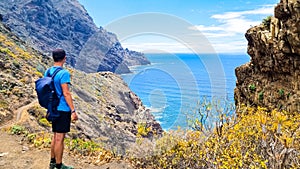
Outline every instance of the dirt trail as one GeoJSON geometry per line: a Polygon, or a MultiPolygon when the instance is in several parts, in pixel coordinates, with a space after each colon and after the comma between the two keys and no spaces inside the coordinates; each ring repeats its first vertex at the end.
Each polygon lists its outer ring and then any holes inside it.
{"type": "Polygon", "coordinates": [[[19,108],[15,111],[14,112],[13,119],[4,123],[3,125],[0,125],[0,129],[2,129],[10,126],[14,124],[15,124],[20,121],[22,116],[23,112],[27,111],[28,109],[38,103],[37,99],[36,101],[35,99],[34,101],[27,105],[23,106],[19,108]]]}
{"type": "Polygon", "coordinates": [[[22,107],[18,109],[17,110],[15,114],[15,122],[17,122],[21,119],[22,115],[22,113],[26,111],[30,108],[34,106],[34,105],[38,103],[38,101],[36,100],[34,101],[29,104],[22,107]]]}
{"type": "MultiPolygon", "coordinates": [[[[50,157],[49,155],[50,149],[38,149],[31,146],[26,143],[22,142],[22,138],[23,137],[19,136],[10,135],[2,131],[0,133],[0,168],[11,169],[48,169],[49,167],[49,161],[50,157]]],[[[98,168],[99,167],[89,165],[90,164],[81,164],[80,162],[73,160],[66,152],[64,155],[64,162],[67,164],[71,164],[75,167],[79,169],[88,168],[94,169],[98,168]]]]}
{"type": "MultiPolygon", "coordinates": [[[[11,135],[7,133],[2,129],[21,121],[24,116],[28,116],[27,110],[31,107],[38,103],[35,101],[31,103],[22,107],[15,111],[14,119],[1,126],[0,127],[0,168],[7,169],[49,169],[50,152],[50,148],[39,149],[34,147],[23,141],[22,142],[23,136],[11,135]]],[[[106,164],[102,166],[96,166],[82,162],[71,156],[65,151],[63,159],[63,162],[68,165],[71,165],[75,167],[75,169],[128,169],[132,168],[127,163],[123,162],[113,162],[106,164]]]]}
{"type": "MultiPolygon", "coordinates": [[[[23,141],[21,136],[11,135],[3,131],[0,131],[0,168],[3,169],[48,169],[49,165],[50,155],[49,156],[50,148],[44,149],[39,149],[32,146],[28,144],[23,141]]],[[[113,162],[105,164],[101,166],[97,166],[90,164],[84,163],[78,160],[71,156],[66,152],[64,154],[63,161],[65,164],[74,166],[77,169],[131,169],[128,163],[122,162],[113,162]]]]}

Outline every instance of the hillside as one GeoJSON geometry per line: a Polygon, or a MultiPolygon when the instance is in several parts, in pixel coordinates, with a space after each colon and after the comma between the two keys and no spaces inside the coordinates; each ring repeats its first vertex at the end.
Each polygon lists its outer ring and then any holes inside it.
{"type": "Polygon", "coordinates": [[[299,81],[300,79],[300,41],[299,37],[300,27],[300,2],[296,0],[289,0],[285,1],[281,0],[279,4],[275,8],[274,17],[266,18],[262,24],[249,29],[245,35],[248,41],[248,53],[251,58],[250,62],[237,68],[236,67],[237,84],[236,82],[235,97],[236,105],[240,106],[243,104],[254,107],[259,106],[268,108],[270,110],[274,109],[285,110],[289,112],[300,112],[300,91],[299,81]]]}
{"type": "Polygon", "coordinates": [[[68,58],[67,63],[73,67],[88,73],[100,71],[109,71],[117,73],[130,73],[128,66],[137,65],[150,64],[146,57],[141,53],[124,49],[119,42],[115,34],[107,31],[101,27],[99,28],[95,25],[92,19],[82,5],[76,0],[66,0],[62,1],[54,0],[6,0],[4,1],[0,1],[0,14],[3,21],[10,29],[22,39],[38,50],[49,56],[50,52],[55,48],[62,48],[66,50],[69,57],[68,58]]]}
{"type": "Polygon", "coordinates": [[[22,106],[26,105],[32,102],[36,98],[34,88],[34,80],[41,76],[41,72],[45,71],[46,67],[48,67],[50,63],[50,59],[41,53],[31,48],[25,43],[7,29],[6,29],[2,23],[0,23],[0,87],[0,124],[2,124],[13,118],[13,111],[17,109],[22,106]]]}
{"type": "MultiPolygon", "coordinates": [[[[139,134],[138,129],[142,127],[149,128],[148,132],[142,136],[146,140],[162,133],[161,126],[155,120],[153,115],[145,108],[140,100],[128,87],[119,76],[110,72],[94,73],[89,74],[67,67],[71,74],[72,87],[71,88],[75,104],[79,117],[79,121],[73,125],[68,137],[91,140],[100,144],[107,149],[112,150],[117,154],[124,154],[130,149],[135,147],[137,136],[139,134]]],[[[45,110],[36,104],[36,95],[34,89],[34,81],[43,75],[43,72],[52,64],[50,59],[46,56],[30,47],[6,28],[6,26],[0,23],[0,98],[0,126],[17,123],[33,133],[44,131],[50,132],[50,126],[44,118],[45,110]],[[32,103],[22,120],[17,115],[16,110],[23,106],[28,105],[32,103]]]]}

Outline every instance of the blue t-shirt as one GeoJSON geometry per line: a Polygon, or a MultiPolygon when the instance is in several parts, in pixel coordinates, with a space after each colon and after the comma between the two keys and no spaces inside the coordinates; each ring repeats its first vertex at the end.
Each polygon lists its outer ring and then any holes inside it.
{"type": "MultiPolygon", "coordinates": [[[[64,83],[70,84],[70,73],[65,69],[61,69],[56,75],[54,79],[54,83],[55,87],[58,97],[60,97],[60,102],[57,109],[60,111],[71,111],[71,110],[66,101],[62,91],[61,84],[66,84],[64,83]]],[[[52,67],[46,70],[44,74],[44,76],[46,76],[49,70],[51,76],[54,72],[59,66],[52,66],[52,67]]]]}

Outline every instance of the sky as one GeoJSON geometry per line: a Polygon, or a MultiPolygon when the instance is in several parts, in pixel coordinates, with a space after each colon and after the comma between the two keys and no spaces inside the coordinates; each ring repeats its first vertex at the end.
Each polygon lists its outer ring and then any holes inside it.
{"type": "Polygon", "coordinates": [[[248,29],[261,23],[263,19],[270,15],[274,15],[274,7],[280,0],[184,0],[78,0],[83,5],[98,27],[103,27],[109,31],[115,33],[118,37],[123,47],[142,52],[148,53],[158,52],[181,53],[191,53],[197,51],[194,46],[203,46],[202,53],[212,52],[212,50],[205,50],[208,43],[216,53],[246,53],[247,47],[247,42],[244,35],[248,29]],[[193,40],[189,40],[191,36],[193,36],[193,40]]]}

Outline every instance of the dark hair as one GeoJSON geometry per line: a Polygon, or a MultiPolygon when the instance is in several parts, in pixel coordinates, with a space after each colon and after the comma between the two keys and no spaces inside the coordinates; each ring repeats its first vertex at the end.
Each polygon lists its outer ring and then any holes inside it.
{"type": "Polygon", "coordinates": [[[66,52],[62,49],[55,49],[52,53],[52,55],[54,62],[58,62],[62,61],[65,57],[66,56],[66,52]]]}

